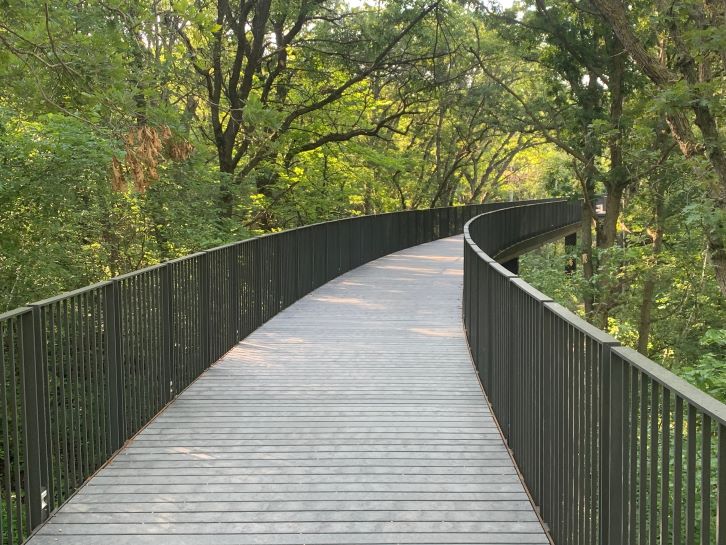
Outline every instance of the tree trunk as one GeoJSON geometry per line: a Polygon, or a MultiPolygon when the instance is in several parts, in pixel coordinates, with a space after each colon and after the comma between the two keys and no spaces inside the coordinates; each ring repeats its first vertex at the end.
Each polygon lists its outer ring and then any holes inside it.
{"type": "Polygon", "coordinates": [[[605,217],[598,223],[597,238],[597,247],[603,249],[607,249],[614,246],[617,238],[617,229],[618,223],[622,209],[622,200],[624,187],[618,185],[610,188],[606,197],[605,207],[606,211],[605,217]]]}
{"type": "Polygon", "coordinates": [[[581,99],[583,131],[585,135],[583,149],[583,169],[580,178],[583,194],[583,216],[581,246],[581,257],[583,274],[586,284],[583,300],[586,316],[590,319],[595,308],[595,292],[593,288],[593,279],[597,271],[597,267],[593,260],[593,227],[595,218],[593,206],[594,192],[597,173],[596,162],[600,152],[600,145],[589,128],[593,120],[597,118],[597,112],[600,106],[601,98],[597,85],[595,74],[590,74],[587,91],[581,99]]]}
{"type": "Polygon", "coordinates": [[[233,194],[235,169],[232,162],[231,149],[228,153],[226,146],[219,142],[217,144],[218,151],[219,165],[221,175],[220,192],[220,217],[224,219],[228,219],[232,217],[234,209],[234,192],[233,194]]]}
{"type": "Polygon", "coordinates": [[[696,105],[694,109],[696,113],[695,120],[704,138],[707,156],[716,174],[716,179],[709,187],[710,196],[713,201],[716,214],[716,224],[707,226],[707,236],[710,262],[714,268],[715,276],[722,295],[726,297],[726,241],[723,234],[726,230],[724,223],[726,215],[726,154],[720,143],[719,131],[714,116],[706,106],[696,105]]]}
{"type": "Polygon", "coordinates": [[[609,63],[608,67],[610,98],[610,106],[609,119],[612,133],[609,138],[608,149],[610,164],[605,183],[607,190],[605,209],[605,217],[598,223],[597,246],[601,251],[598,256],[599,279],[597,283],[598,299],[593,320],[602,329],[607,329],[610,311],[616,305],[619,291],[617,279],[623,262],[613,262],[607,251],[615,246],[618,234],[618,224],[622,209],[622,201],[624,190],[633,182],[624,163],[622,122],[624,99],[625,58],[623,49],[614,34],[608,38],[609,63]]]}
{"type": "Polygon", "coordinates": [[[652,311],[654,304],[654,298],[656,283],[656,271],[658,266],[659,256],[661,254],[663,245],[665,214],[664,195],[657,185],[655,191],[654,220],[653,247],[652,248],[652,262],[648,264],[648,268],[643,286],[642,303],[640,313],[638,331],[638,344],[637,348],[640,353],[646,356],[648,355],[648,344],[652,320],[652,311]]]}
{"type": "Polygon", "coordinates": [[[583,215],[581,243],[581,258],[583,275],[588,284],[586,291],[583,295],[583,299],[586,315],[591,316],[594,309],[594,298],[589,284],[594,274],[594,267],[592,261],[593,257],[592,246],[593,241],[592,234],[593,216],[592,211],[592,207],[589,196],[586,193],[583,205],[583,215]]]}
{"type": "MultiPolygon", "coordinates": [[[[647,265],[643,286],[642,301],[640,312],[638,328],[638,342],[637,349],[643,355],[648,356],[648,345],[652,322],[652,312],[654,305],[654,299],[659,259],[663,246],[665,222],[665,196],[664,192],[665,184],[663,180],[656,177],[652,183],[653,199],[652,259],[647,265]]],[[[667,120],[663,118],[656,129],[655,146],[661,153],[663,157],[667,156],[669,149],[669,137],[667,133],[667,120]]]]}

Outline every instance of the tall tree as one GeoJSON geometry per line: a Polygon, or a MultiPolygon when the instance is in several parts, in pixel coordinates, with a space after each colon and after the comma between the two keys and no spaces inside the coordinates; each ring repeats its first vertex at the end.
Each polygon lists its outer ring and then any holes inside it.
{"type": "MultiPolygon", "coordinates": [[[[504,88],[520,105],[519,117],[528,125],[527,130],[534,131],[572,157],[573,170],[580,183],[584,199],[581,261],[585,277],[591,285],[584,293],[586,311],[602,328],[607,325],[609,311],[616,302],[617,263],[607,263],[611,248],[615,245],[624,191],[635,181],[626,162],[629,129],[632,122],[625,104],[625,96],[632,83],[621,47],[612,32],[597,14],[592,13],[586,2],[568,2],[535,0],[530,4],[523,4],[506,11],[490,13],[489,17],[512,47],[507,50],[507,55],[518,55],[531,67],[522,69],[519,75],[511,74],[507,80],[490,73],[490,77],[504,88]],[[607,194],[605,218],[597,218],[594,207],[594,199],[601,186],[607,194]],[[539,93],[532,93],[531,78],[526,76],[526,71],[543,78],[539,93]],[[603,273],[614,265],[616,272],[603,273]],[[596,228],[593,240],[593,224],[596,228]]],[[[483,69],[489,72],[487,58],[480,58],[483,69]]]]}
{"type": "Polygon", "coordinates": [[[648,33],[642,38],[637,31],[622,0],[591,0],[610,25],[623,46],[642,72],[662,91],[663,106],[672,134],[686,157],[704,154],[712,166],[713,178],[708,190],[712,201],[712,214],[707,226],[710,256],[722,294],[726,295],[726,152],[722,124],[725,110],[723,92],[726,74],[726,57],[723,46],[726,35],[726,4],[723,0],[689,1],[678,3],[656,2],[656,17],[652,17],[649,4],[647,16],[643,14],[638,18],[648,33]],[[688,112],[699,131],[693,132],[688,112]],[[655,28],[649,24],[655,20],[655,28]]]}
{"type": "MultiPolygon", "coordinates": [[[[335,12],[333,3],[327,0],[303,0],[277,3],[270,0],[246,0],[234,5],[228,0],[219,0],[205,5],[200,13],[198,4],[189,4],[177,29],[188,51],[188,57],[206,92],[205,100],[209,108],[210,138],[216,148],[220,172],[226,175],[222,188],[222,214],[228,217],[233,213],[239,187],[250,174],[266,162],[280,160],[288,165],[297,154],[314,150],[330,143],[346,141],[356,137],[375,135],[405,113],[409,105],[404,101],[379,106],[375,118],[368,120],[361,115],[350,125],[325,127],[311,119],[333,113],[339,104],[358,92],[361,111],[376,98],[362,85],[370,78],[395,71],[397,66],[414,62],[405,38],[435,8],[435,4],[417,6],[398,14],[398,23],[393,32],[385,32],[376,37],[364,35],[360,26],[362,15],[335,12]]],[[[269,196],[273,173],[257,174],[256,183],[259,192],[269,196]]]]}

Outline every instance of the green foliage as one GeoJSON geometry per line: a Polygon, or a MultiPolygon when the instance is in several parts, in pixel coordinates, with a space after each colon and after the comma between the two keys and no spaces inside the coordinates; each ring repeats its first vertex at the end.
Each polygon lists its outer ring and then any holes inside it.
{"type": "Polygon", "coordinates": [[[107,172],[113,150],[113,143],[90,132],[86,126],[74,119],[48,113],[31,122],[11,115],[3,110],[0,125],[0,214],[3,218],[0,228],[0,284],[8,287],[2,294],[1,308],[8,309],[32,299],[58,292],[72,286],[84,285],[96,279],[108,262],[108,254],[100,250],[95,244],[114,207],[107,172]]]}
{"type": "Polygon", "coordinates": [[[708,329],[699,342],[705,351],[694,364],[683,368],[682,375],[693,384],[722,401],[726,403],[726,329],[708,329]]]}
{"type": "Polygon", "coordinates": [[[547,245],[520,257],[520,275],[524,278],[533,286],[549,296],[573,312],[583,315],[583,310],[579,295],[583,288],[583,279],[581,274],[566,274],[566,267],[569,261],[576,258],[575,253],[561,243],[547,245]]]}
{"type": "MultiPolygon", "coordinates": [[[[699,343],[708,331],[723,328],[724,306],[707,253],[707,240],[725,238],[725,212],[712,195],[717,179],[706,154],[681,158],[664,121],[665,114],[703,104],[715,115],[723,115],[722,73],[715,62],[711,79],[655,87],[619,49],[611,28],[589,4],[559,0],[539,4],[528,0],[492,12],[453,2],[385,2],[355,7],[332,0],[313,3],[273,0],[266,14],[258,1],[246,16],[233,3],[221,18],[217,9],[226,2],[123,0],[83,3],[66,0],[43,5],[13,0],[3,2],[0,30],[0,311],[190,252],[264,232],[353,215],[490,200],[558,196],[570,198],[624,188],[612,243],[605,245],[602,223],[591,246],[568,256],[560,246],[524,258],[524,271],[535,285],[584,316],[587,301],[596,306],[588,317],[634,347],[638,343],[644,284],[655,283],[647,354],[677,371],[688,368],[694,381],[718,393],[715,364],[703,356],[719,349],[699,343]],[[251,19],[260,10],[264,28],[259,59],[252,55],[251,19]],[[565,262],[587,252],[594,270],[565,275],[565,262]],[[663,249],[654,252],[655,210],[662,199],[663,249]],[[129,138],[140,130],[166,137],[149,147],[129,138]],[[240,47],[239,22],[244,22],[246,47],[240,47]]],[[[683,43],[698,59],[715,59],[725,35],[723,28],[684,28],[683,43]]],[[[642,2],[631,5],[647,47],[653,50],[659,32],[670,32],[667,19],[642,2]]],[[[680,26],[687,22],[687,4],[672,8],[680,26]]]]}
{"type": "Polygon", "coordinates": [[[107,134],[100,134],[76,118],[53,113],[35,117],[32,121],[8,110],[1,110],[0,115],[0,215],[0,283],[4,288],[0,294],[0,308],[5,310],[156,262],[160,259],[174,257],[245,235],[238,227],[219,225],[210,210],[216,196],[213,172],[209,172],[204,163],[194,159],[160,168],[159,179],[146,193],[113,191],[109,177],[112,156],[124,154],[120,143],[107,134]]]}
{"type": "MultiPolygon", "coordinates": [[[[633,235],[627,239],[630,246],[620,246],[610,251],[613,263],[621,263],[615,296],[616,305],[609,316],[607,331],[625,345],[636,348],[638,343],[644,281],[648,275],[655,273],[657,279],[648,356],[720,400],[726,401],[725,347],[723,326],[724,302],[720,296],[711,272],[704,262],[704,243],[700,236],[701,248],[694,247],[687,233],[672,228],[668,247],[655,266],[649,254],[650,248],[633,235]]],[[[593,289],[598,277],[593,279],[593,285],[588,285],[579,271],[573,274],[564,273],[568,259],[577,258],[576,253],[566,252],[563,243],[557,243],[520,257],[520,275],[539,290],[583,317],[587,317],[579,295],[593,289]]],[[[606,269],[600,274],[611,274],[606,269]]]]}

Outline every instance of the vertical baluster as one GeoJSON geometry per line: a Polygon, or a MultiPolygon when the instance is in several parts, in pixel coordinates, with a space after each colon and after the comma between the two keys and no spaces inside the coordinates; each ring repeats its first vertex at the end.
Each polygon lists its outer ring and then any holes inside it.
{"type": "Polygon", "coordinates": [[[640,380],[641,387],[640,402],[640,437],[639,444],[640,448],[639,459],[639,485],[640,495],[639,504],[639,544],[644,545],[647,543],[648,534],[647,513],[647,494],[648,456],[647,447],[648,443],[649,387],[648,389],[649,380],[645,375],[641,375],[640,380]]]}
{"type": "Polygon", "coordinates": [[[674,468],[673,491],[673,541],[674,545],[680,545],[682,536],[682,482],[683,460],[683,399],[677,395],[675,397],[675,419],[674,440],[673,463],[674,468]]]}
{"type": "Polygon", "coordinates": [[[717,491],[718,489],[716,516],[716,545],[726,545],[726,426],[720,422],[718,425],[717,472],[717,491]]]}
{"type": "Polygon", "coordinates": [[[650,507],[649,514],[649,521],[650,537],[651,543],[656,543],[658,532],[658,483],[659,479],[658,462],[658,457],[660,402],[660,386],[655,380],[650,380],[651,392],[650,423],[650,475],[650,486],[648,494],[650,507]]]}
{"type": "Polygon", "coordinates": [[[702,447],[701,454],[701,523],[701,545],[710,545],[711,515],[711,419],[708,415],[702,414],[701,442],[702,447]]]}
{"type": "Polygon", "coordinates": [[[670,473],[670,404],[671,392],[665,387],[662,388],[662,420],[661,466],[661,491],[660,508],[661,512],[660,529],[661,527],[660,540],[660,544],[667,544],[671,534],[669,526],[670,504],[670,483],[669,479],[670,473]]]}
{"type": "Polygon", "coordinates": [[[686,508],[686,544],[690,545],[695,543],[696,513],[696,450],[697,448],[696,441],[697,417],[696,408],[689,404],[688,407],[687,430],[687,441],[688,445],[687,458],[687,482],[686,489],[687,493],[686,508]]]}
{"type": "Polygon", "coordinates": [[[638,446],[639,404],[640,372],[634,367],[631,370],[631,399],[630,408],[631,412],[630,427],[630,442],[629,457],[630,461],[629,496],[629,544],[635,545],[637,537],[637,513],[638,497],[637,493],[638,487],[637,481],[638,477],[638,446]]]}

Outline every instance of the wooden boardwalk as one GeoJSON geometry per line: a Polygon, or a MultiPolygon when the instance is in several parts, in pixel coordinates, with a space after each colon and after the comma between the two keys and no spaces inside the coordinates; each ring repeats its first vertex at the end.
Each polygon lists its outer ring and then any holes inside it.
{"type": "Polygon", "coordinates": [[[282,312],[238,345],[191,386],[136,437],[31,539],[30,545],[99,545],[394,544],[544,544],[548,541],[515,470],[475,377],[461,325],[462,238],[453,237],[390,255],[341,276],[282,312]]]}

